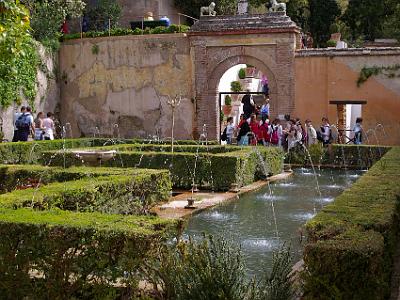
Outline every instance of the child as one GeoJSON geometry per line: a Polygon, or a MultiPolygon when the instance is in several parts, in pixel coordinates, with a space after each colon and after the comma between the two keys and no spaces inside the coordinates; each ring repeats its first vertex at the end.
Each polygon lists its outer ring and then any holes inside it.
{"type": "Polygon", "coordinates": [[[235,126],[233,124],[233,117],[229,117],[228,116],[227,121],[228,124],[226,128],[227,144],[232,144],[232,139],[234,134],[235,126]]]}

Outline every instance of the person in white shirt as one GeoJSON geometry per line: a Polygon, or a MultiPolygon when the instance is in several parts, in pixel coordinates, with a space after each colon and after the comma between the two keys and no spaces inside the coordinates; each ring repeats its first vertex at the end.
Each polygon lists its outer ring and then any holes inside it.
{"type": "Polygon", "coordinates": [[[324,145],[328,145],[331,144],[331,130],[330,126],[329,121],[326,117],[323,117],[322,120],[321,130],[321,134],[323,139],[323,143],[324,145]]]}
{"type": "Polygon", "coordinates": [[[14,137],[13,135],[12,143],[13,142],[17,142],[19,141],[18,130],[18,129],[16,125],[16,121],[20,116],[26,112],[26,107],[24,106],[22,106],[20,110],[20,112],[16,111],[13,117],[14,137]]]}
{"type": "Polygon", "coordinates": [[[43,127],[45,128],[44,139],[47,140],[54,140],[54,135],[55,129],[54,122],[53,117],[54,119],[54,114],[50,112],[47,113],[47,119],[46,117],[43,121],[43,127]]]}
{"type": "Polygon", "coordinates": [[[362,131],[363,133],[362,123],[363,119],[361,118],[357,118],[356,121],[356,123],[353,129],[354,133],[354,144],[358,145],[362,144],[362,131]]]}
{"type": "Polygon", "coordinates": [[[307,138],[307,146],[309,146],[317,143],[317,134],[315,129],[312,124],[311,120],[307,119],[305,123],[306,124],[307,138]]]}
{"type": "Polygon", "coordinates": [[[227,142],[227,144],[232,144],[233,135],[234,135],[235,126],[233,124],[233,117],[228,117],[227,120],[228,124],[226,128],[227,142]]]}

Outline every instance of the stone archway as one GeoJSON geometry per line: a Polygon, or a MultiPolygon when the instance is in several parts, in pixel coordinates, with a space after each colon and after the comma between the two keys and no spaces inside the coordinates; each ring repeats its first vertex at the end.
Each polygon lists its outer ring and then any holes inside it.
{"type": "Polygon", "coordinates": [[[194,67],[194,84],[196,104],[196,109],[194,135],[197,135],[205,123],[208,128],[208,134],[211,139],[219,139],[220,125],[219,119],[218,84],[223,74],[230,68],[239,64],[250,64],[256,67],[270,79],[272,117],[291,113],[294,109],[295,88],[294,81],[294,65],[295,51],[298,44],[299,28],[283,13],[270,13],[263,15],[244,15],[234,16],[204,17],[193,26],[189,35],[194,67]]]}
{"type": "MultiPolygon", "coordinates": [[[[271,112],[274,117],[277,110],[278,112],[278,104],[277,100],[278,96],[276,79],[274,74],[266,64],[257,58],[251,56],[243,55],[235,56],[228,58],[224,61],[217,65],[212,72],[208,82],[209,97],[211,102],[213,102],[212,98],[218,98],[218,86],[221,78],[226,71],[235,66],[241,64],[248,64],[256,67],[262,74],[266,75],[269,80],[270,93],[271,103],[271,112]],[[216,93],[213,96],[213,91],[216,93]]],[[[217,124],[220,124],[219,115],[217,113],[217,124]]],[[[219,104],[217,101],[217,109],[219,104]]]]}

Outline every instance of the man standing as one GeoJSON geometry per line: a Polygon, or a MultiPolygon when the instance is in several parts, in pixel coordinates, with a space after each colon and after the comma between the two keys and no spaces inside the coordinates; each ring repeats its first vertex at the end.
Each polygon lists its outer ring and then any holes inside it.
{"type": "Polygon", "coordinates": [[[17,125],[16,127],[16,122],[18,118],[26,112],[26,107],[24,106],[22,106],[19,113],[17,110],[14,114],[13,121],[14,130],[14,134],[13,137],[12,142],[17,142],[19,141],[18,130],[17,125]]]}
{"type": "Polygon", "coordinates": [[[307,140],[307,146],[309,146],[317,143],[317,134],[315,129],[312,124],[311,120],[307,119],[305,123],[306,124],[307,140]]]}
{"type": "Polygon", "coordinates": [[[15,123],[17,130],[18,141],[27,141],[28,139],[29,134],[33,133],[34,131],[34,125],[31,107],[28,106],[26,109],[26,112],[22,113],[17,119],[15,123]]]}
{"type": "Polygon", "coordinates": [[[245,95],[243,96],[242,100],[244,116],[246,120],[250,118],[250,116],[254,113],[255,109],[255,104],[253,100],[251,93],[250,95],[250,90],[247,90],[245,95]]]}
{"type": "Polygon", "coordinates": [[[322,137],[324,146],[331,144],[331,130],[329,122],[329,120],[325,117],[322,118],[321,133],[322,137]]]}

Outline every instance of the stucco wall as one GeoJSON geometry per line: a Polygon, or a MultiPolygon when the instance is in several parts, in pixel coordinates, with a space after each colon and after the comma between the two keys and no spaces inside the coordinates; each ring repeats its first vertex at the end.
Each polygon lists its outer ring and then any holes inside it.
{"type": "MultiPolygon", "coordinates": [[[[46,113],[50,111],[57,114],[59,110],[58,106],[60,98],[59,92],[60,93],[58,84],[56,80],[56,66],[55,62],[58,60],[58,56],[49,55],[43,47],[39,46],[39,53],[43,67],[37,69],[37,94],[34,101],[33,109],[36,113],[42,111],[46,113]]],[[[15,104],[3,110],[0,109],[0,124],[2,121],[2,129],[4,133],[4,138],[10,141],[12,140],[14,131],[13,122],[13,117],[16,111],[21,107],[15,104]]],[[[24,99],[21,104],[27,106],[28,102],[24,99]]]]}
{"type": "Polygon", "coordinates": [[[71,123],[73,137],[92,136],[98,126],[101,135],[113,135],[113,124],[118,124],[121,137],[146,137],[160,131],[161,137],[169,137],[171,124],[171,109],[167,102],[170,96],[181,94],[183,98],[176,112],[176,122],[175,133],[177,138],[188,139],[192,137],[192,123],[193,114],[192,91],[192,70],[188,40],[184,35],[177,34],[173,35],[131,36],[77,40],[63,43],[60,52],[62,119],[64,123],[71,123]]]}
{"type": "Polygon", "coordinates": [[[304,119],[308,118],[312,119],[315,125],[319,125],[322,116],[328,116],[332,123],[335,123],[337,118],[336,105],[329,105],[330,100],[364,100],[368,103],[362,107],[362,114],[365,129],[376,129],[377,124],[383,124],[387,135],[379,126],[377,129],[378,142],[373,132],[369,134],[371,143],[400,144],[400,121],[399,117],[400,105],[400,78],[389,78],[383,75],[373,76],[366,82],[357,88],[357,82],[361,69],[365,66],[369,67],[376,66],[392,66],[400,63],[400,48],[393,49],[313,50],[304,50],[296,52],[295,67],[295,78],[296,94],[295,109],[292,115],[304,119]]]}

